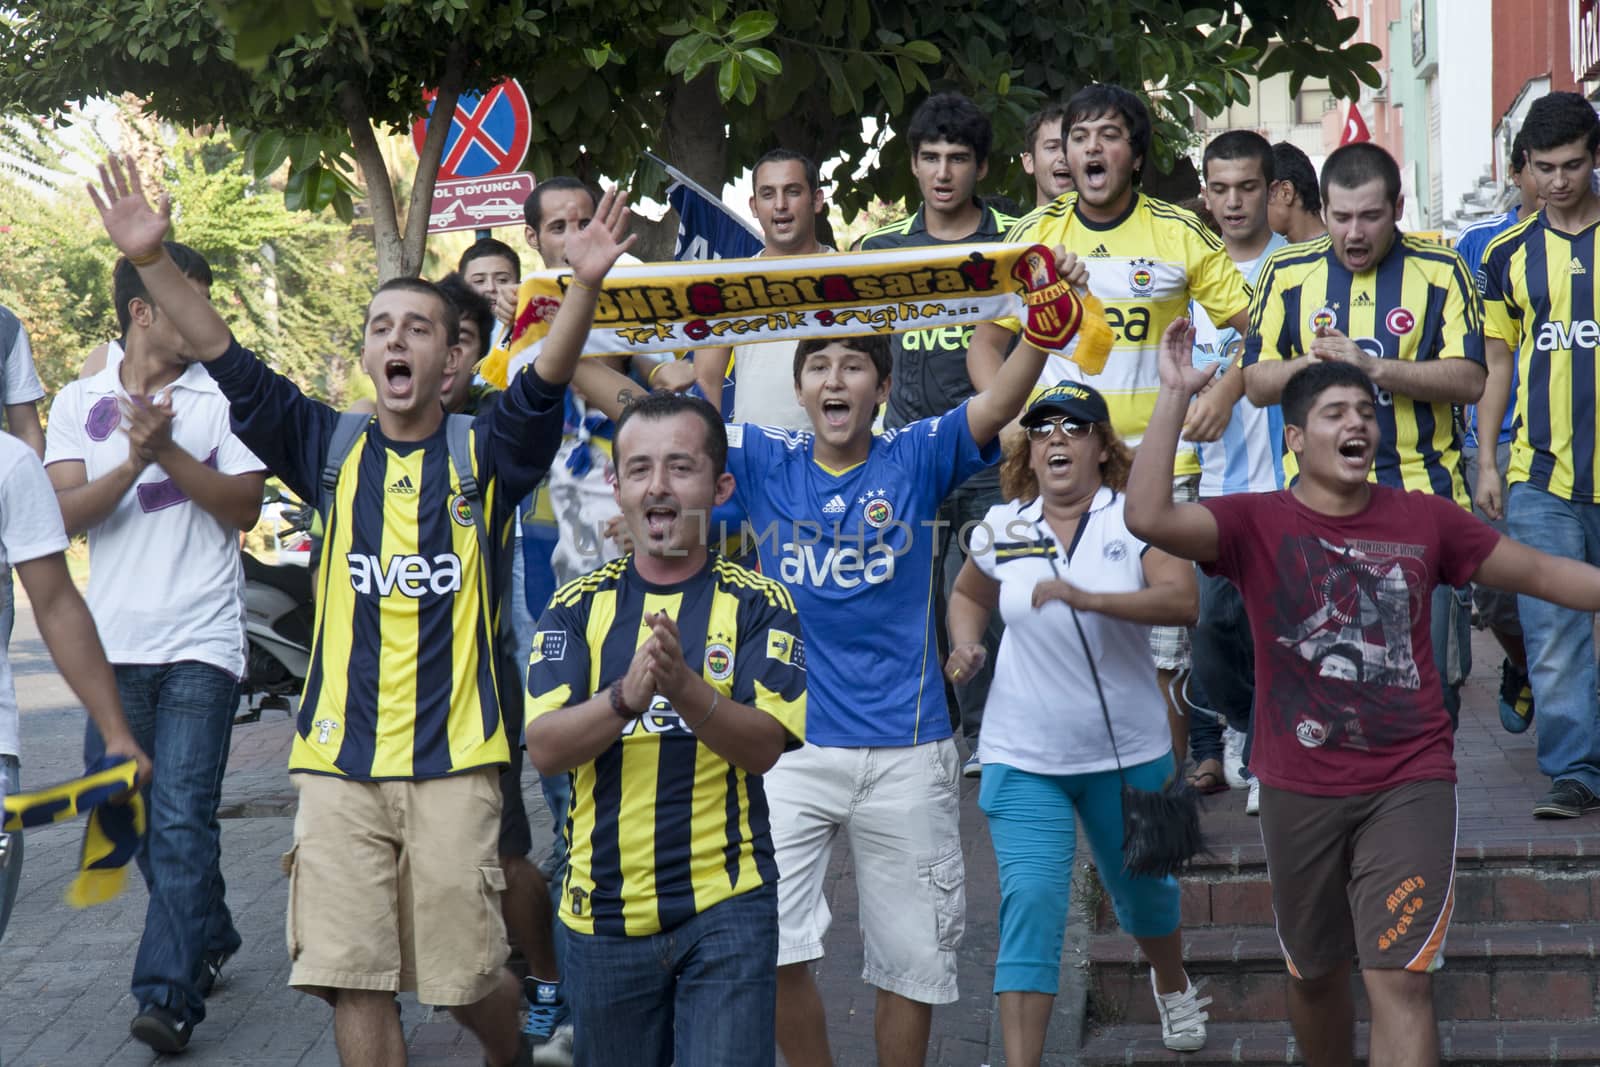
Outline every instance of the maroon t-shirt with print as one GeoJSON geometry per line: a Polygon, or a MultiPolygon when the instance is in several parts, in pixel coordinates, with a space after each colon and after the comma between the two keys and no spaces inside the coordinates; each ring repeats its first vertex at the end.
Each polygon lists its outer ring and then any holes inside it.
{"type": "Polygon", "coordinates": [[[1435,585],[1464,586],[1493,549],[1501,535],[1450,500],[1437,495],[1373,485],[1368,507],[1353,516],[1326,516],[1307,507],[1289,491],[1234,495],[1202,501],[1217,521],[1219,558],[1202,569],[1230,579],[1241,591],[1253,633],[1256,669],[1255,730],[1250,768],[1270,787],[1321,796],[1357,795],[1420,780],[1455,780],[1452,732],[1435,666],[1430,635],[1430,597],[1435,585]]]}

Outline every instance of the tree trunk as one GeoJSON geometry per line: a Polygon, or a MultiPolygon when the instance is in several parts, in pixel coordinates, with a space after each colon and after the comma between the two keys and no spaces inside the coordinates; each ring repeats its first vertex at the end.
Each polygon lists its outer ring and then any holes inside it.
{"type": "MultiPolygon", "coordinates": [[[[402,233],[393,184],[373,128],[370,113],[359,86],[347,82],[339,89],[339,106],[349,130],[365,189],[372,224],[380,284],[397,277],[416,277],[422,266],[432,195],[450,122],[431,122],[423,145],[407,211],[406,226],[402,233]]],[[[465,70],[466,45],[456,42],[451,45],[445,76],[435,99],[434,114],[452,116],[459,98],[465,70]]]]}
{"type": "MultiPolygon", "coordinates": [[[[714,71],[703,75],[688,84],[677,83],[670,91],[660,153],[673,166],[720,197],[726,179],[726,112],[718,95],[714,71]]],[[[635,220],[635,230],[641,236],[633,252],[643,261],[663,261],[671,259],[678,226],[678,214],[670,208],[659,222],[635,220]]]]}

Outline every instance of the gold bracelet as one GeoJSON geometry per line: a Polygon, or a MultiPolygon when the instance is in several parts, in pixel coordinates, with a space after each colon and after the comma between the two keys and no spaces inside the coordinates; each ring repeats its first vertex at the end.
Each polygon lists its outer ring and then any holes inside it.
{"type": "Polygon", "coordinates": [[[663,367],[669,364],[673,360],[663,360],[655,365],[646,375],[646,384],[653,388],[653,382],[656,375],[663,367]]]}
{"type": "Polygon", "coordinates": [[[696,723],[689,727],[691,733],[696,733],[714,714],[717,709],[720,699],[720,693],[714,690],[714,698],[712,704],[706,714],[696,723]]]}
{"type": "Polygon", "coordinates": [[[575,288],[591,292],[596,292],[595,287],[585,283],[574,274],[571,279],[571,288],[575,288]]]}
{"type": "Polygon", "coordinates": [[[131,265],[137,268],[151,266],[158,262],[165,256],[166,252],[164,245],[160,245],[154,251],[143,256],[136,257],[131,255],[127,257],[131,265]]]}

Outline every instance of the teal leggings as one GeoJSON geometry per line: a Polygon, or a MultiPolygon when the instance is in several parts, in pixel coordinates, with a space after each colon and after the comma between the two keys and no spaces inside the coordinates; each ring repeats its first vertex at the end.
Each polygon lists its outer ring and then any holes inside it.
{"type": "MultiPolygon", "coordinates": [[[[1082,819],[1103,887],[1110,893],[1120,926],[1133,937],[1166,937],[1179,927],[1181,894],[1175,878],[1130,877],[1123,871],[1121,781],[1116,771],[1056,776],[1029,773],[1003,764],[984,763],[978,804],[988,817],[991,838],[999,870],[1001,892],[1000,931],[994,983],[994,992],[1038,992],[1053,995],[1058,991],[1061,952],[1070,904],[1072,870],[1076,846],[1075,812],[1082,819]]],[[[1138,789],[1159,790],[1172,772],[1171,753],[1124,771],[1127,782],[1138,789]]]]}

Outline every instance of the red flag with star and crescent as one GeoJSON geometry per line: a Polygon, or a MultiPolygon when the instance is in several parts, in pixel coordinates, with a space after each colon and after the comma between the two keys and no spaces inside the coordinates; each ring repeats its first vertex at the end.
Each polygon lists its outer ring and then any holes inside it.
{"type": "Polygon", "coordinates": [[[1371,137],[1370,131],[1363,118],[1356,103],[1352,102],[1349,106],[1343,126],[1340,142],[1340,146],[1356,143],[1370,141],[1371,137]]]}

